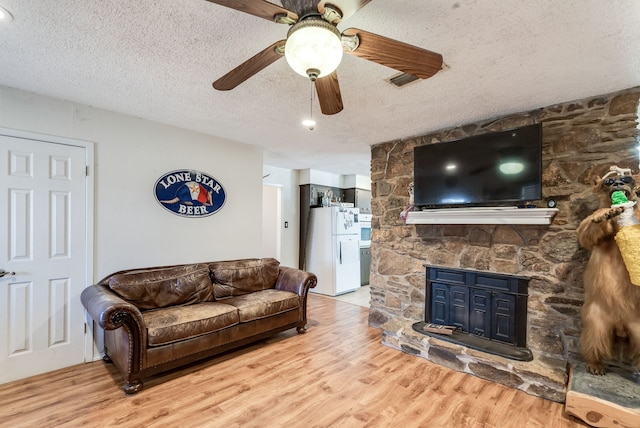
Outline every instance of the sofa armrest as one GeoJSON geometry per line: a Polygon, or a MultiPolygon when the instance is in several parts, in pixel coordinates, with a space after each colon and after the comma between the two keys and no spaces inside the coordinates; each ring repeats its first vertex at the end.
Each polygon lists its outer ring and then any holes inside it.
{"type": "Polygon", "coordinates": [[[309,288],[314,288],[317,283],[317,278],[315,274],[295,268],[280,266],[277,281],[276,279],[275,289],[293,292],[301,296],[306,296],[309,288]]]}
{"type": "Polygon", "coordinates": [[[101,328],[105,330],[114,330],[119,328],[125,326],[130,330],[134,337],[139,338],[141,344],[146,344],[146,330],[142,314],[138,308],[134,305],[121,298],[105,286],[101,285],[92,285],[81,292],[81,302],[93,320],[98,323],[101,328]]]}

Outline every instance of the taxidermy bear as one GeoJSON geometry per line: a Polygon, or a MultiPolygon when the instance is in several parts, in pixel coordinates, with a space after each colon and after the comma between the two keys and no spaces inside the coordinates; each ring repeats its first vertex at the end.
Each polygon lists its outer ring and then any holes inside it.
{"type": "MultiPolygon", "coordinates": [[[[620,227],[616,220],[625,209],[616,206],[612,207],[611,198],[614,191],[623,191],[629,201],[637,201],[640,188],[636,187],[636,182],[629,169],[623,169],[613,166],[605,176],[596,180],[594,190],[600,199],[599,208],[581,222],[577,230],[578,240],[583,247],[591,251],[584,275],[584,284],[585,300],[581,311],[582,329],[580,340],[581,351],[589,372],[598,375],[605,374],[604,361],[612,360],[618,356],[618,346],[626,347],[624,359],[630,359],[635,371],[640,370],[640,286],[632,284],[630,277],[615,239],[620,227]]],[[[633,214],[640,219],[640,209],[636,203],[633,214]]],[[[637,250],[640,251],[639,241],[637,250]]]]}

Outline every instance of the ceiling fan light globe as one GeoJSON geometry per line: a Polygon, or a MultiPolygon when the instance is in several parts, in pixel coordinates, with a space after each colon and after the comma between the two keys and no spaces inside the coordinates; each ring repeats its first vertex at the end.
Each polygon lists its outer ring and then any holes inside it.
{"type": "Polygon", "coordinates": [[[305,77],[309,77],[308,70],[319,70],[317,78],[325,77],[335,71],[342,59],[343,51],[340,34],[336,27],[322,20],[312,20],[300,21],[290,29],[285,46],[285,58],[292,69],[297,73],[305,77]]]}

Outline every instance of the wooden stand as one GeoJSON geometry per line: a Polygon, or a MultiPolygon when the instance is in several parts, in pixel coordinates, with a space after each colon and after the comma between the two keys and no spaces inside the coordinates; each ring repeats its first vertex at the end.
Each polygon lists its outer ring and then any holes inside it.
{"type": "Polygon", "coordinates": [[[567,389],[565,411],[570,414],[579,418],[590,425],[596,427],[610,427],[623,428],[640,427],[640,381],[629,372],[615,367],[608,367],[606,376],[596,376],[588,373],[584,364],[580,364],[570,368],[569,382],[567,389]]]}

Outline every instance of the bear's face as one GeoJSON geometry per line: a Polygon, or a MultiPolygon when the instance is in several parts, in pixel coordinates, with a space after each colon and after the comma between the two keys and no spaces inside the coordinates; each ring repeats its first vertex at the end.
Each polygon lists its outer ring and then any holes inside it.
{"type": "Polygon", "coordinates": [[[596,181],[594,192],[600,197],[600,207],[606,207],[611,206],[611,195],[616,191],[623,191],[629,201],[636,201],[640,196],[640,185],[636,185],[636,179],[630,175],[612,175],[603,179],[599,177],[596,181]]]}

